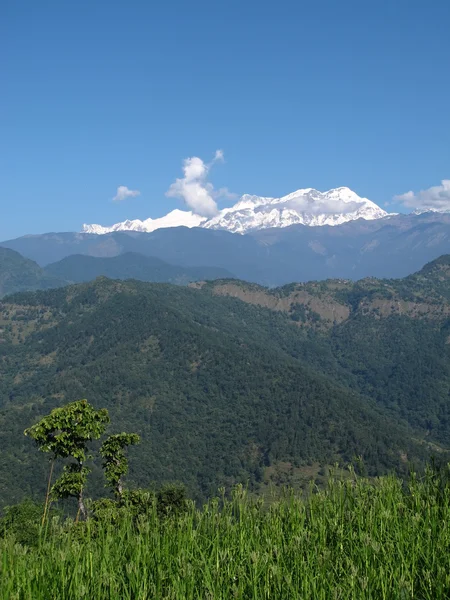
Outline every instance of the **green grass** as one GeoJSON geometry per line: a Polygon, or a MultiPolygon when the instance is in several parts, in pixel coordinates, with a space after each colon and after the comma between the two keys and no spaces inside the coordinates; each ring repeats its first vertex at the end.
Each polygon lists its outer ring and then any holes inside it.
{"type": "Polygon", "coordinates": [[[42,533],[35,547],[24,547],[7,535],[0,543],[0,598],[9,600],[192,599],[216,600],[245,599],[408,599],[433,600],[450,598],[450,479],[429,472],[422,478],[413,477],[407,485],[394,476],[372,481],[353,478],[342,481],[331,480],[325,490],[300,498],[290,492],[267,508],[262,501],[253,500],[241,489],[236,490],[231,500],[215,499],[199,509],[190,503],[185,514],[161,519],[156,510],[136,524],[127,518],[116,526],[91,521],[80,526],[57,522],[47,534],[42,533]]]}

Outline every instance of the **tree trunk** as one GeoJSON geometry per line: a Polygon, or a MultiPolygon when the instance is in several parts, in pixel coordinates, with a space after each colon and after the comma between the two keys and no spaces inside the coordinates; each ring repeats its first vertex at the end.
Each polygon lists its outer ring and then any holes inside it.
{"type": "Polygon", "coordinates": [[[122,480],[120,477],[117,484],[117,494],[119,499],[121,500],[123,495],[123,487],[122,480]]]}
{"type": "Polygon", "coordinates": [[[84,521],[85,520],[87,519],[87,513],[83,498],[83,490],[81,490],[78,497],[78,510],[77,521],[78,519],[78,515],[81,514],[84,521]]]}
{"type": "Polygon", "coordinates": [[[54,466],[55,461],[54,457],[52,461],[51,460],[51,465],[48,479],[46,495],[43,515],[41,523],[42,527],[44,525],[49,507],[50,500],[50,496],[51,484],[54,466]]]}

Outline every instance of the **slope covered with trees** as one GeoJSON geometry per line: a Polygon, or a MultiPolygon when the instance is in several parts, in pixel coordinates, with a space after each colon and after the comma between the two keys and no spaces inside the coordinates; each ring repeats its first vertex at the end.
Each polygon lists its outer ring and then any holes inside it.
{"type": "Polygon", "coordinates": [[[60,279],[55,275],[48,273],[32,260],[25,258],[15,251],[7,248],[0,247],[0,297],[9,294],[27,290],[46,289],[68,284],[67,282],[60,279]]]}
{"type": "Polygon", "coordinates": [[[334,367],[333,378],[343,375],[345,384],[376,401],[377,405],[387,414],[408,421],[410,425],[425,432],[426,436],[450,446],[450,255],[445,255],[426,265],[419,273],[400,280],[381,280],[370,278],[356,282],[341,280],[295,284],[271,290],[242,282],[212,282],[206,285],[213,294],[236,297],[255,306],[266,306],[287,316],[323,350],[317,351],[318,363],[314,353],[304,357],[322,370],[334,367]]]}
{"type": "Polygon", "coordinates": [[[247,480],[256,489],[278,465],[287,465],[289,472],[311,472],[318,466],[361,458],[369,475],[393,469],[406,470],[411,461],[418,464],[432,452],[444,457],[448,448],[449,376],[448,368],[447,261],[443,259],[411,279],[398,281],[332,282],[298,285],[272,290],[230,280],[184,288],[169,285],[111,281],[102,277],[92,283],[8,297],[0,306],[0,441],[1,447],[0,486],[4,503],[42,491],[46,468],[34,455],[22,431],[54,407],[82,398],[108,409],[118,429],[139,433],[142,444],[132,449],[130,480],[143,487],[151,482],[182,481],[196,498],[206,498],[220,486],[247,480]]]}

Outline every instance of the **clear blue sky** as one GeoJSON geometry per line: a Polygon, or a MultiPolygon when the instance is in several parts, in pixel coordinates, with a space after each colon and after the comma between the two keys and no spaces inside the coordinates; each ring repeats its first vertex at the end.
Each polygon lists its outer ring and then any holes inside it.
{"type": "Polygon", "coordinates": [[[449,0],[305,1],[227,0],[223,2],[79,0],[75,2],[44,0],[4,0],[0,4],[0,142],[1,207],[0,240],[34,232],[79,230],[83,222],[109,224],[128,218],[158,217],[183,204],[164,194],[181,170],[182,159],[194,155],[209,161],[216,149],[224,149],[226,163],[216,165],[211,175],[215,187],[227,186],[232,192],[279,196],[301,187],[314,187],[323,190],[344,185],[382,205],[397,194],[428,188],[450,178],[450,4],[449,0]],[[117,204],[111,201],[119,184],[140,190],[141,195],[117,204]]]}

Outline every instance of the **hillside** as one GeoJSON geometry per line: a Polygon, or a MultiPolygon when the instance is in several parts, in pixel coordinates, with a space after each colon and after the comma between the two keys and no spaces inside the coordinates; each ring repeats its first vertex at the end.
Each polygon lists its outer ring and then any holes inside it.
{"type": "MultiPolygon", "coordinates": [[[[326,340],[327,344],[320,359],[321,369],[335,361],[345,372],[345,380],[362,393],[373,398],[392,415],[407,419],[412,426],[422,428],[427,434],[450,446],[450,407],[448,401],[450,392],[450,255],[445,255],[428,264],[419,272],[401,280],[381,280],[370,278],[356,282],[337,280],[288,285],[274,290],[243,282],[221,281],[202,285],[208,288],[213,295],[232,296],[252,305],[259,306],[284,314],[299,327],[315,339],[315,343],[326,340]]],[[[316,359],[309,355],[308,362],[316,359]]]]}
{"type": "Polygon", "coordinates": [[[132,451],[132,479],[140,485],[171,480],[184,481],[196,498],[205,498],[220,486],[248,480],[255,489],[277,472],[287,477],[317,475],[319,465],[350,461],[360,455],[369,474],[406,469],[411,460],[417,465],[432,452],[441,456],[450,446],[450,379],[448,301],[448,258],[443,257],[416,275],[401,281],[332,281],[288,286],[275,290],[229,280],[182,288],[170,285],[111,281],[102,277],[94,282],[50,291],[15,295],[0,305],[0,443],[4,450],[0,467],[0,487],[3,503],[19,499],[23,494],[42,489],[45,466],[22,434],[24,428],[55,406],[85,396],[98,407],[107,406],[118,429],[139,432],[143,443],[132,451]]]}
{"type": "Polygon", "coordinates": [[[54,275],[46,272],[39,265],[33,261],[25,258],[15,251],[7,248],[0,247],[0,297],[9,294],[27,290],[46,289],[66,284],[54,275]]]}
{"type": "Polygon", "coordinates": [[[190,282],[194,281],[234,277],[231,273],[223,268],[205,267],[181,267],[169,264],[157,258],[131,252],[128,252],[114,257],[106,258],[83,255],[72,255],[49,265],[45,268],[46,272],[56,277],[75,283],[87,282],[95,279],[100,276],[105,276],[112,279],[134,279],[142,281],[171,283],[179,285],[185,285],[190,282]]]}
{"type": "Polygon", "coordinates": [[[247,303],[266,307],[279,312],[287,313],[292,320],[316,329],[327,330],[352,318],[371,315],[379,317],[404,316],[439,320],[450,315],[450,255],[444,255],[427,264],[418,272],[402,279],[379,279],[372,277],[363,279],[356,282],[344,279],[334,279],[290,284],[277,288],[267,288],[261,285],[235,280],[218,280],[214,282],[191,283],[191,287],[201,287],[210,291],[214,295],[235,297],[247,303]]]}

